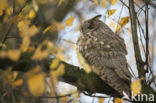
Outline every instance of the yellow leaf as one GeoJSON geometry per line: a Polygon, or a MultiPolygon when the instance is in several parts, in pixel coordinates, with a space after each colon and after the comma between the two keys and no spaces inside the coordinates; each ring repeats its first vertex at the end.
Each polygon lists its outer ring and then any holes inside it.
{"type": "Polygon", "coordinates": [[[0,42],[0,47],[5,48],[7,46],[5,44],[1,43],[0,42]]]}
{"type": "Polygon", "coordinates": [[[124,17],[122,18],[121,19],[120,24],[121,26],[125,26],[129,21],[129,17],[124,17]]]}
{"type": "Polygon", "coordinates": [[[94,3],[97,7],[98,3],[97,0],[94,0],[94,3]]]}
{"type": "Polygon", "coordinates": [[[17,71],[13,71],[12,74],[12,80],[15,80],[18,75],[18,72],[17,71]]]}
{"type": "Polygon", "coordinates": [[[116,12],[116,9],[111,9],[113,10],[108,10],[108,16],[110,16],[116,12]]]}
{"type": "Polygon", "coordinates": [[[7,57],[7,52],[5,51],[0,51],[0,58],[4,58],[7,57]]]}
{"type": "Polygon", "coordinates": [[[38,73],[41,72],[41,67],[37,65],[38,66],[33,67],[30,71],[26,73],[26,77],[30,77],[33,76],[33,75],[38,73]]]}
{"type": "Polygon", "coordinates": [[[37,0],[34,0],[32,1],[34,10],[37,12],[39,8],[37,3],[39,3],[37,1],[39,0],[35,1],[37,0]]]}
{"type": "Polygon", "coordinates": [[[98,101],[98,103],[103,103],[103,102],[105,98],[99,98],[98,101]]]}
{"type": "Polygon", "coordinates": [[[117,26],[116,31],[119,32],[120,30],[120,25],[117,24],[117,26]]]}
{"type": "Polygon", "coordinates": [[[8,0],[0,0],[0,10],[6,10],[8,6],[8,0]]]}
{"type": "Polygon", "coordinates": [[[29,29],[29,34],[30,36],[34,36],[39,30],[35,25],[32,25],[29,29]]]}
{"type": "Polygon", "coordinates": [[[21,52],[21,51],[17,49],[18,50],[8,50],[8,54],[7,54],[9,59],[14,60],[12,61],[16,61],[20,58],[21,52]]]}
{"type": "Polygon", "coordinates": [[[56,26],[58,30],[63,30],[65,28],[63,24],[61,23],[55,23],[56,26]]]}
{"type": "Polygon", "coordinates": [[[27,81],[28,87],[31,93],[35,96],[40,96],[44,93],[45,89],[45,80],[44,82],[45,77],[43,73],[39,73],[39,74],[34,75],[29,78],[28,79],[27,81]]]}
{"type": "Polygon", "coordinates": [[[51,41],[47,40],[46,40],[42,42],[35,51],[35,52],[31,58],[31,59],[36,60],[41,59],[39,60],[46,58],[49,54],[54,45],[53,44],[51,41]],[[43,48],[44,48],[44,49],[43,50],[43,48]]]}
{"type": "Polygon", "coordinates": [[[20,48],[22,52],[26,52],[29,47],[30,43],[30,38],[28,37],[23,37],[22,41],[22,45],[21,43],[20,48]]]}
{"type": "Polygon", "coordinates": [[[44,50],[43,52],[41,49],[42,48],[37,48],[35,52],[32,57],[32,60],[37,60],[41,59],[39,60],[46,58],[49,54],[49,52],[44,50]]]}
{"type": "Polygon", "coordinates": [[[44,34],[51,30],[53,31],[57,31],[57,27],[53,25],[49,26],[48,27],[44,29],[43,34],[44,34]]]}
{"type": "Polygon", "coordinates": [[[69,18],[65,20],[65,25],[67,26],[71,26],[72,25],[75,18],[74,16],[70,16],[69,18]]]}
{"type": "Polygon", "coordinates": [[[109,26],[110,24],[110,28],[111,27],[116,29],[116,23],[114,22],[110,22],[109,26]]]}
{"type": "Polygon", "coordinates": [[[6,15],[10,16],[13,12],[13,8],[11,7],[6,10],[6,15]]]}
{"type": "Polygon", "coordinates": [[[1,9],[0,11],[0,16],[2,16],[3,15],[3,11],[1,9]]]}
{"type": "Polygon", "coordinates": [[[17,3],[21,6],[23,6],[26,1],[27,0],[16,0],[17,3]]]}
{"type": "Polygon", "coordinates": [[[23,79],[18,79],[20,80],[17,80],[11,83],[11,84],[13,87],[17,86],[21,86],[23,83],[23,79]]]}
{"type": "Polygon", "coordinates": [[[59,2],[57,6],[58,7],[65,1],[63,0],[59,0],[59,2]]]}
{"type": "Polygon", "coordinates": [[[5,82],[9,83],[13,81],[12,76],[13,78],[12,71],[12,67],[10,67],[3,73],[5,82]]]}
{"type": "Polygon", "coordinates": [[[57,56],[60,60],[65,61],[65,59],[62,53],[63,52],[59,52],[58,51],[57,56]]]}
{"type": "Polygon", "coordinates": [[[85,60],[79,51],[77,49],[77,57],[80,64],[84,69],[87,73],[91,72],[91,68],[89,64],[87,64],[86,60],[85,60]]]}
{"type": "Polygon", "coordinates": [[[29,18],[32,19],[34,19],[36,15],[35,11],[33,10],[34,9],[30,10],[29,14],[29,18]]]}
{"type": "Polygon", "coordinates": [[[139,79],[140,80],[133,81],[131,84],[132,96],[135,96],[140,93],[142,89],[141,80],[139,79]]]}
{"type": "Polygon", "coordinates": [[[101,0],[101,3],[102,7],[106,7],[107,5],[107,0],[101,0]]]}
{"type": "Polygon", "coordinates": [[[55,58],[52,62],[50,66],[51,70],[52,69],[58,68],[57,67],[59,63],[59,59],[57,58],[55,58]]]}
{"type": "Polygon", "coordinates": [[[67,103],[68,101],[68,97],[67,96],[65,97],[60,98],[60,101],[63,103],[67,103]]]}
{"type": "Polygon", "coordinates": [[[72,89],[67,93],[73,94],[71,96],[76,99],[80,97],[80,96],[79,93],[80,95],[79,91],[75,90],[76,89],[72,89]]]}
{"type": "Polygon", "coordinates": [[[110,0],[111,4],[113,5],[119,0],[110,0]]]}
{"type": "Polygon", "coordinates": [[[59,75],[63,75],[64,74],[64,70],[65,66],[64,64],[60,64],[57,70],[59,75]]]}
{"type": "Polygon", "coordinates": [[[26,52],[31,52],[35,50],[35,47],[34,46],[30,46],[28,47],[26,52]]]}
{"type": "Polygon", "coordinates": [[[22,37],[29,36],[30,37],[35,35],[39,30],[35,25],[30,26],[30,20],[22,20],[24,21],[20,21],[17,26],[20,32],[20,36],[22,37]]]}
{"type": "Polygon", "coordinates": [[[114,101],[114,103],[123,103],[123,99],[117,98],[115,98],[114,101]]]}
{"type": "Polygon", "coordinates": [[[56,70],[52,70],[50,71],[50,75],[54,83],[55,82],[57,85],[58,78],[59,76],[64,74],[64,70],[65,66],[64,64],[60,64],[58,68],[56,70]]]}

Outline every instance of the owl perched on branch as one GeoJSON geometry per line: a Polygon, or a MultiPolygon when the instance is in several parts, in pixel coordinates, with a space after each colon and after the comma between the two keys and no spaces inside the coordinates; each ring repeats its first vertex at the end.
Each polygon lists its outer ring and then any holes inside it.
{"type": "Polygon", "coordinates": [[[79,61],[79,62],[86,71],[89,72],[90,70],[94,72],[105,82],[121,94],[123,94],[123,91],[129,95],[130,95],[130,88],[131,74],[128,69],[128,64],[125,57],[127,53],[125,44],[123,39],[114,33],[106,24],[99,20],[99,17],[102,15],[99,15],[95,17],[86,21],[81,24],[81,33],[77,41],[77,53],[79,61]]]}

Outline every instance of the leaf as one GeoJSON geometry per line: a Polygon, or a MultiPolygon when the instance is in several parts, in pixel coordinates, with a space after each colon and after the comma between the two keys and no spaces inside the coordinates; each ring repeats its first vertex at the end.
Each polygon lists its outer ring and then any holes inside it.
{"type": "Polygon", "coordinates": [[[63,24],[61,23],[55,23],[56,26],[58,30],[63,30],[65,28],[63,24]]]}
{"type": "Polygon", "coordinates": [[[19,79],[15,81],[10,84],[14,87],[19,86],[21,86],[23,83],[23,79],[19,79]]]}
{"type": "Polygon", "coordinates": [[[5,51],[0,51],[0,58],[4,58],[7,57],[7,52],[5,51]]]}
{"type": "Polygon", "coordinates": [[[111,27],[116,29],[116,22],[110,22],[109,26],[110,24],[110,28],[111,27]]]}
{"type": "Polygon", "coordinates": [[[129,17],[124,17],[122,18],[121,19],[120,24],[121,26],[125,26],[129,21],[129,17]]]}
{"type": "Polygon", "coordinates": [[[3,14],[3,10],[0,10],[0,16],[4,15],[3,14]]]}
{"type": "Polygon", "coordinates": [[[58,7],[65,1],[63,0],[59,0],[59,2],[57,6],[58,7]]]}
{"type": "Polygon", "coordinates": [[[107,5],[107,0],[101,0],[101,3],[102,7],[106,7],[107,5]]]}
{"type": "Polygon", "coordinates": [[[46,58],[48,56],[50,52],[53,47],[53,43],[48,40],[44,40],[46,41],[43,41],[43,43],[41,43],[35,51],[32,57],[30,58],[33,60],[40,60],[46,58]],[[42,48],[47,47],[44,49],[42,48]]]}
{"type": "Polygon", "coordinates": [[[34,10],[37,12],[39,8],[36,0],[34,0],[32,1],[34,10]]]}
{"type": "Polygon", "coordinates": [[[22,52],[26,52],[29,47],[30,43],[30,38],[28,37],[23,37],[22,41],[22,45],[21,43],[20,48],[22,52]]]}
{"type": "Polygon", "coordinates": [[[108,16],[109,16],[113,15],[116,11],[116,9],[111,9],[113,10],[108,10],[108,16]]]}
{"type": "Polygon", "coordinates": [[[9,59],[14,60],[12,61],[16,61],[20,58],[21,52],[21,51],[17,49],[18,50],[8,50],[8,53],[7,54],[9,59]]]}
{"type": "Polygon", "coordinates": [[[118,23],[117,26],[116,31],[119,32],[120,30],[120,25],[118,23]]]}
{"type": "Polygon", "coordinates": [[[79,51],[77,49],[77,56],[79,63],[84,69],[87,73],[91,72],[91,68],[89,64],[87,64],[87,63],[79,51]]]}
{"type": "Polygon", "coordinates": [[[50,71],[50,75],[53,81],[57,84],[57,81],[59,80],[57,80],[59,76],[63,75],[64,74],[64,70],[65,66],[64,64],[60,64],[58,68],[56,70],[52,70],[50,71]]]}
{"type": "Polygon", "coordinates": [[[139,79],[137,80],[132,82],[131,84],[132,96],[135,96],[140,93],[142,89],[141,80],[139,79]]]}
{"type": "Polygon", "coordinates": [[[65,66],[64,64],[60,64],[57,70],[57,71],[59,75],[63,75],[64,74],[64,70],[65,66]]]}
{"type": "Polygon", "coordinates": [[[98,3],[97,0],[94,0],[94,3],[97,7],[98,3]]]}
{"type": "Polygon", "coordinates": [[[65,61],[65,59],[62,53],[62,52],[59,51],[57,54],[57,56],[61,61],[65,61]]]}
{"type": "Polygon", "coordinates": [[[63,103],[67,103],[68,101],[68,96],[66,96],[61,98],[60,97],[60,101],[63,103]]]}
{"type": "Polygon", "coordinates": [[[8,1],[6,0],[0,0],[0,10],[6,10],[8,7],[8,1]]]}
{"type": "Polygon", "coordinates": [[[79,91],[76,90],[76,89],[72,89],[67,93],[73,94],[71,96],[76,99],[79,98],[80,98],[80,97],[79,93],[80,95],[79,91]]]}
{"type": "Polygon", "coordinates": [[[13,8],[12,7],[8,7],[10,8],[7,8],[6,13],[6,15],[10,16],[13,12],[13,8]]]}
{"type": "Polygon", "coordinates": [[[32,95],[36,96],[40,96],[44,93],[45,89],[45,80],[44,82],[45,77],[43,73],[39,73],[39,74],[34,75],[29,78],[28,78],[27,82],[28,86],[29,89],[32,94],[32,95]]]}
{"type": "Polygon", "coordinates": [[[26,1],[27,0],[16,0],[17,3],[21,6],[23,6],[26,1]]]}
{"type": "Polygon", "coordinates": [[[28,15],[28,16],[30,19],[34,19],[36,16],[36,14],[34,10],[32,8],[32,11],[31,9],[28,15]]]}
{"type": "Polygon", "coordinates": [[[42,51],[40,46],[39,49],[38,47],[32,57],[32,60],[40,60],[46,58],[49,54],[50,53],[46,50],[42,51]]]}
{"type": "Polygon", "coordinates": [[[52,69],[58,68],[57,67],[59,63],[59,59],[57,58],[55,58],[52,62],[50,66],[51,70],[52,69]]]}
{"type": "Polygon", "coordinates": [[[29,36],[30,37],[35,35],[39,30],[35,25],[30,26],[31,22],[30,24],[30,20],[22,20],[24,21],[20,21],[17,26],[20,32],[20,36],[22,37],[29,36]]]}
{"type": "Polygon", "coordinates": [[[69,18],[65,20],[65,25],[67,26],[71,26],[72,25],[75,18],[74,16],[70,16],[69,18]]]}
{"type": "Polygon", "coordinates": [[[117,98],[115,98],[114,101],[114,103],[123,103],[123,99],[117,98]]]}
{"type": "Polygon", "coordinates": [[[26,52],[31,52],[35,50],[35,47],[34,46],[30,46],[28,47],[26,52]]]}
{"type": "Polygon", "coordinates": [[[0,43],[0,47],[5,48],[6,48],[6,45],[2,43],[0,43]]]}
{"type": "Polygon", "coordinates": [[[110,0],[110,1],[112,5],[117,4],[115,3],[119,0],[110,0]]]}
{"type": "Polygon", "coordinates": [[[51,30],[53,31],[57,31],[57,27],[53,25],[49,26],[48,27],[44,29],[43,34],[44,34],[51,30]]]}
{"type": "Polygon", "coordinates": [[[103,102],[105,98],[99,98],[98,101],[98,103],[103,103],[103,102]]]}

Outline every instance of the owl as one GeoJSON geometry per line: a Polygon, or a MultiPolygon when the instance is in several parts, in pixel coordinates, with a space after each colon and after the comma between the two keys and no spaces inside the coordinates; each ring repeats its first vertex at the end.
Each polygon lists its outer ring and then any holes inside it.
{"type": "Polygon", "coordinates": [[[130,95],[130,91],[131,74],[128,68],[128,64],[125,57],[127,53],[126,48],[124,41],[120,36],[115,34],[106,24],[99,20],[99,18],[102,16],[100,15],[85,21],[81,24],[81,33],[77,41],[77,53],[79,62],[86,71],[91,71],[95,73],[106,83],[121,94],[124,92],[128,95],[130,95]]]}

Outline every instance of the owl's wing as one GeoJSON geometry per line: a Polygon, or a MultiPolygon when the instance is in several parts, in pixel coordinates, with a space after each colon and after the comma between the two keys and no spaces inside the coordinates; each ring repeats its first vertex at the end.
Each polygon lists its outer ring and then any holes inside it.
{"type": "Polygon", "coordinates": [[[112,36],[107,36],[105,37],[102,33],[97,35],[93,34],[97,32],[93,32],[86,34],[87,37],[88,35],[90,39],[86,39],[86,37],[82,38],[81,39],[82,43],[83,42],[80,46],[79,44],[80,52],[82,51],[82,54],[85,58],[88,63],[95,67],[101,68],[108,68],[113,70],[118,76],[124,80],[129,80],[130,82],[131,74],[128,69],[128,66],[125,55],[127,54],[126,47],[123,39],[118,36],[114,35],[112,36]],[[98,37],[99,36],[101,37],[98,37]],[[92,45],[93,44],[95,45],[92,45]]]}

